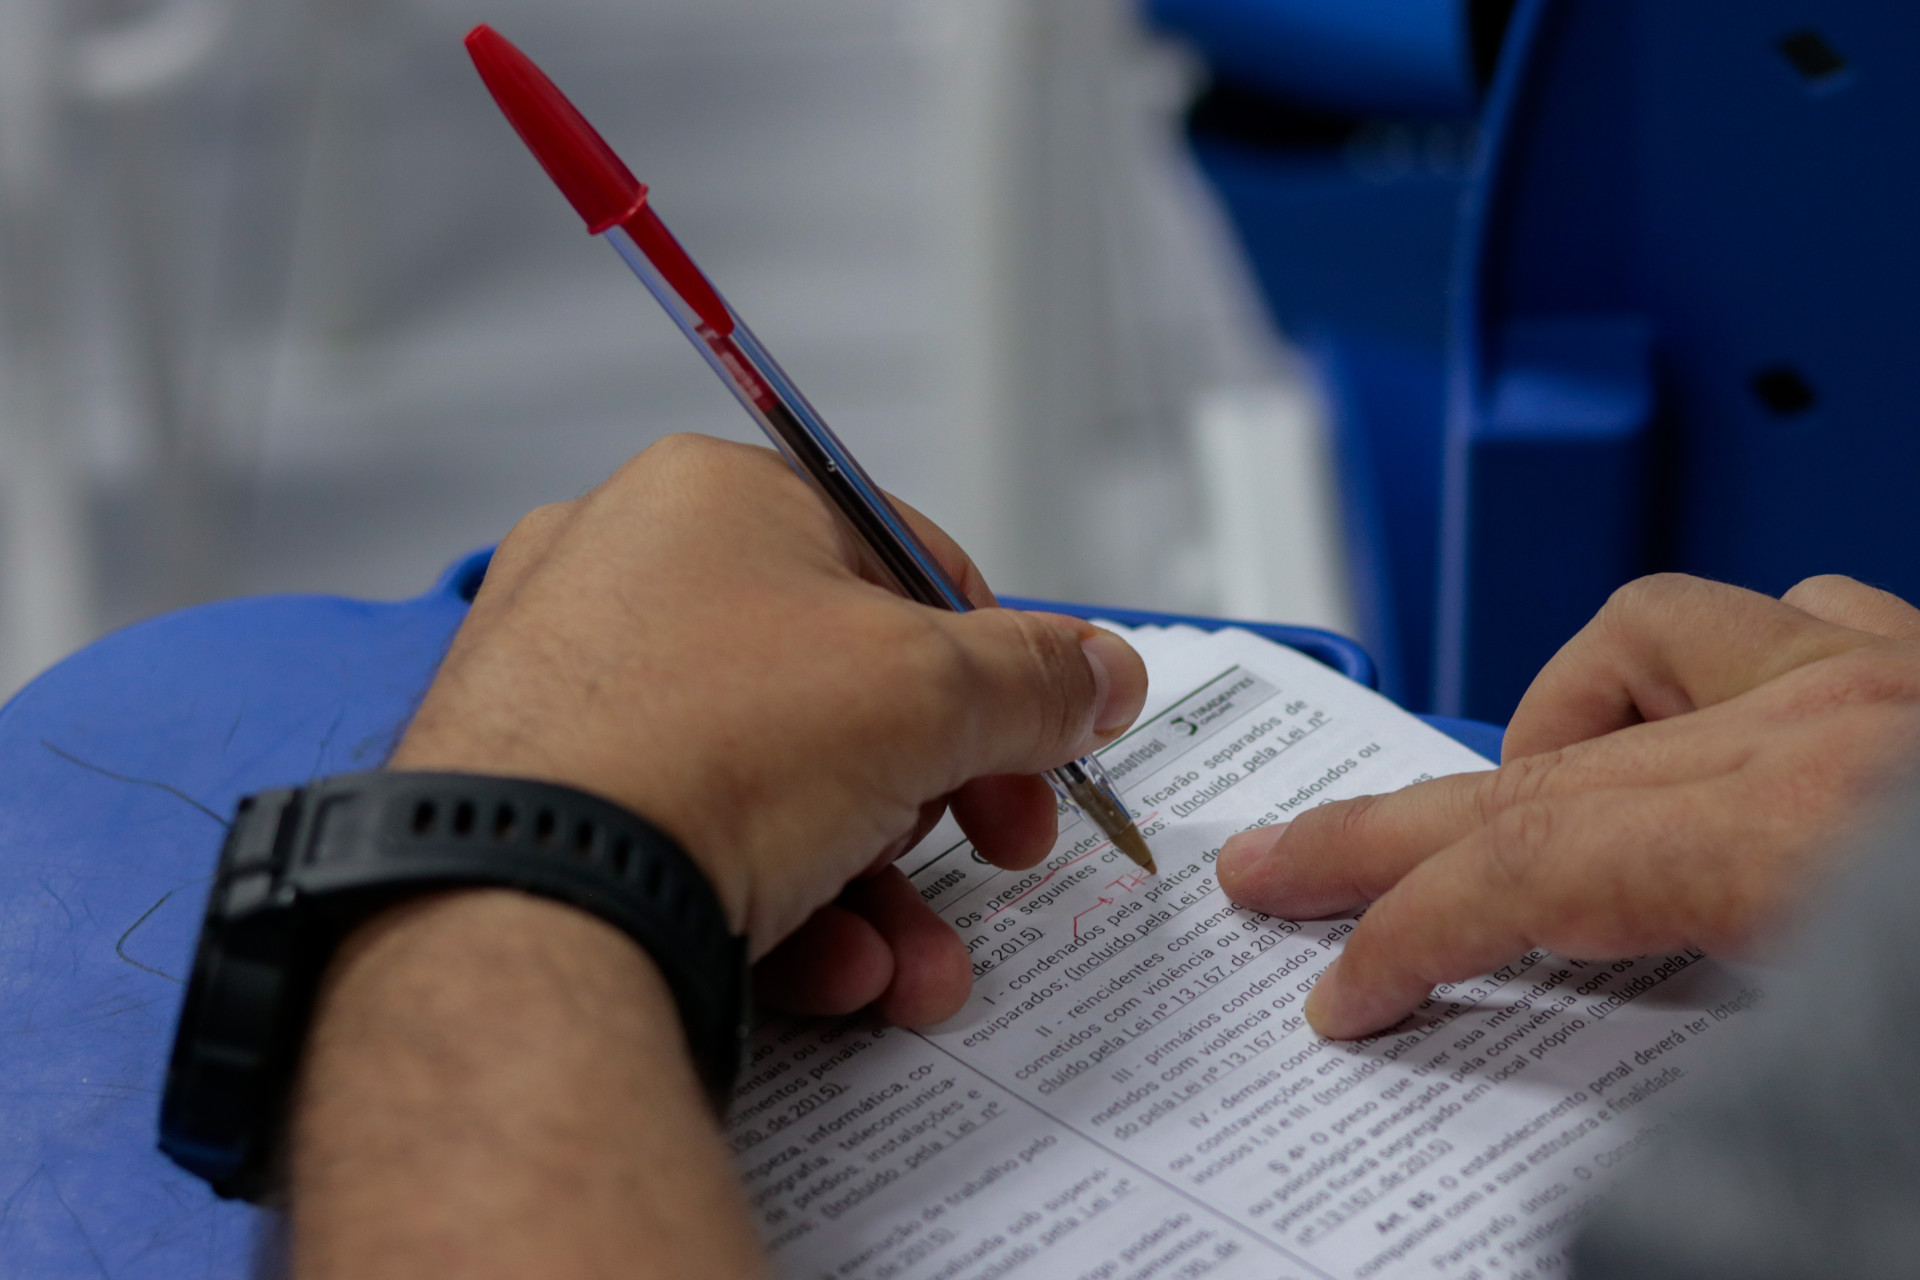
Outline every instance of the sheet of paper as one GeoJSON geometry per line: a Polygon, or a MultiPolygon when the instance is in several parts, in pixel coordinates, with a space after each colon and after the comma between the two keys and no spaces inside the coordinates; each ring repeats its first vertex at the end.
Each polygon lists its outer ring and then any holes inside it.
{"type": "Polygon", "coordinates": [[[1338,954],[1351,921],[1279,921],[1234,907],[1219,890],[1211,865],[1227,835],[1345,797],[1489,765],[1384,700],[1290,650],[1232,631],[1152,638],[1154,694],[1141,725],[1101,754],[1157,852],[1161,874],[1144,876],[1070,812],[1052,856],[1032,872],[999,872],[945,826],[902,863],[925,899],[969,941],[977,981],[962,1014],[923,1035],[858,1021],[771,1024],[756,1038],[729,1125],[737,1162],[779,1275],[844,1280],[997,1280],[1006,1276],[1109,1280],[1185,1277],[1539,1277],[1559,1274],[1564,1243],[1610,1175],[1656,1132],[1664,1104],[1720,1029],[1759,995],[1697,954],[1587,965],[1535,953],[1490,976],[1443,991],[1397,1032],[1360,1044],[1327,1043],[1306,1028],[1299,1008],[1316,975],[1338,954]]]}

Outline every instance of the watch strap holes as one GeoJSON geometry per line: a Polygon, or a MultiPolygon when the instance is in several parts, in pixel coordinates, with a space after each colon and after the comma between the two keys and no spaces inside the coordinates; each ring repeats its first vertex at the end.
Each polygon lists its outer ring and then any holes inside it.
{"type": "MultiPolygon", "coordinates": [[[[389,770],[330,778],[303,789],[268,791],[245,804],[221,853],[221,871],[230,879],[265,877],[319,903],[337,894],[343,915],[309,934],[325,949],[333,923],[348,923],[363,905],[455,884],[500,885],[569,904],[623,931],[657,960],[681,1014],[702,1080],[717,1099],[724,1099],[738,1068],[739,1026],[747,998],[744,941],[731,935],[725,910],[700,866],[659,825],[590,793],[542,781],[467,774],[389,770]]],[[[231,982],[255,980],[235,969],[231,982]]],[[[226,892],[212,899],[225,911],[226,892]]],[[[231,1100],[216,1098],[221,1115],[231,1100]]]]}

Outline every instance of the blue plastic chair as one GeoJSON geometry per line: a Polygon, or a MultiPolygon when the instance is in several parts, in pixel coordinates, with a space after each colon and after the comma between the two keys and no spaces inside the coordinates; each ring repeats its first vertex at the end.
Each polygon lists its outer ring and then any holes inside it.
{"type": "Polygon", "coordinates": [[[1373,114],[1395,112],[1416,115],[1469,114],[1477,104],[1479,66],[1489,27],[1504,21],[1504,5],[1454,0],[1145,0],[1150,22],[1182,35],[1201,52],[1218,76],[1325,110],[1373,114]]]}
{"type": "Polygon", "coordinates": [[[1482,86],[1491,74],[1512,0],[1145,0],[1150,21],[1194,46],[1207,61],[1213,81],[1188,114],[1188,138],[1199,166],[1220,198],[1263,298],[1280,327],[1312,355],[1340,425],[1336,438],[1349,569],[1360,637],[1380,663],[1382,691],[1415,710],[1430,705],[1449,284],[1482,86]]]}
{"type": "MultiPolygon", "coordinates": [[[[71,1280],[227,1280],[273,1266],[276,1222],[250,1207],[221,1201],[159,1154],[154,1145],[160,1083],[211,873],[227,816],[241,794],[379,765],[426,687],[486,569],[485,552],[456,564],[426,596],[396,604],[294,596],[231,601],[170,614],[107,637],[45,673],[1,709],[0,856],[0,1275],[71,1280]]],[[[1370,685],[1373,663],[1353,642],[1316,630],[1255,625],[1255,629],[1370,685]]],[[[1218,628],[1223,622],[1077,606],[1043,606],[1081,615],[1218,628]]],[[[1487,726],[1452,725],[1457,738],[1497,759],[1500,734],[1487,726]]]]}
{"type": "MultiPolygon", "coordinates": [[[[1535,672],[1626,580],[1653,570],[1681,570],[1777,593],[1808,574],[1837,571],[1920,597],[1920,546],[1900,521],[1920,456],[1904,362],[1920,337],[1920,258],[1909,246],[1920,217],[1920,153],[1909,139],[1920,110],[1920,6],[1876,0],[1524,0],[1514,16],[1480,123],[1482,138],[1444,288],[1430,243],[1448,220],[1377,192],[1376,205],[1403,218],[1303,219],[1299,155],[1195,135],[1199,155],[1239,228],[1276,317],[1316,353],[1333,403],[1361,636],[1382,662],[1384,687],[1409,706],[1504,722],[1535,672]],[[1358,235],[1402,273],[1391,282],[1359,266],[1358,235]],[[1331,284],[1297,265],[1318,255],[1354,296],[1328,302],[1331,284]],[[1434,358],[1432,314],[1451,305],[1444,358],[1434,358]]],[[[1269,10],[1255,3],[1154,0],[1154,12],[1269,10]]],[[[1211,30],[1197,37],[1233,75],[1249,55],[1211,30]]],[[[1241,28],[1255,51],[1266,17],[1241,28]]]]}
{"type": "Polygon", "coordinates": [[[1458,261],[1442,520],[1436,707],[1450,713],[1504,721],[1534,671],[1627,579],[1658,568],[1691,572],[1776,594],[1811,573],[1841,572],[1920,598],[1920,543],[1905,526],[1920,462],[1908,361],[1920,343],[1920,147],[1920,6],[1887,0],[1529,0],[1520,10],[1486,116],[1487,146],[1458,261]]]}

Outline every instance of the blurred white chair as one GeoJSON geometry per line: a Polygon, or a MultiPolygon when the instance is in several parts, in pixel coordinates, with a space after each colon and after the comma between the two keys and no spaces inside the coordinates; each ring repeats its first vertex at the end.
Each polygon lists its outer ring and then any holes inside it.
{"type": "Polygon", "coordinates": [[[242,0],[164,0],[135,19],[91,28],[59,0],[0,0],[0,688],[11,689],[94,634],[98,624],[98,575],[90,539],[88,459],[79,417],[73,302],[77,255],[108,247],[114,254],[125,311],[121,334],[132,371],[134,412],[152,460],[151,492],[159,564],[169,579],[161,595],[191,598],[205,557],[205,435],[194,430],[182,271],[164,135],[152,122],[167,99],[193,83],[216,63],[238,24],[242,0]],[[75,244],[76,228],[86,225],[75,199],[74,138],[83,118],[101,123],[109,136],[97,187],[108,207],[102,231],[112,244],[75,244]]]}
{"type": "Polygon", "coordinates": [[[72,89],[77,96],[92,103],[119,104],[166,92],[189,82],[215,61],[233,28],[242,0],[168,0],[137,20],[92,31],[75,32],[71,52],[72,89]]]}
{"type": "Polygon", "coordinates": [[[928,0],[922,8],[924,56],[930,72],[930,185],[937,298],[941,330],[937,354],[950,460],[950,509],[965,513],[955,531],[989,576],[1032,594],[1065,597],[1085,592],[1073,576],[1080,557],[1079,509],[1090,473],[1101,468],[1117,395],[1107,379],[1115,367],[1112,222],[1103,198],[1114,190],[1121,160],[1110,80],[1122,55],[1126,0],[928,0]]]}
{"type": "Polygon", "coordinates": [[[72,421],[70,389],[65,382],[65,212],[61,105],[67,89],[55,0],[0,0],[0,360],[0,571],[0,686],[11,688],[88,637],[92,618],[92,572],[86,534],[84,467],[72,421]]]}
{"type": "Polygon", "coordinates": [[[1322,426],[1306,386],[1252,293],[1236,246],[1181,145],[1178,120],[1192,86],[1179,55],[1142,33],[1136,0],[921,0],[923,59],[928,72],[930,180],[940,369],[949,461],[949,521],[991,577],[1031,594],[1202,612],[1238,609],[1240,614],[1338,626],[1350,620],[1338,598],[1320,587],[1338,556],[1338,533],[1317,515],[1294,526],[1258,528],[1265,467],[1290,467],[1277,482],[1312,491],[1326,469],[1292,466],[1319,458],[1322,426]],[[1244,466],[1226,492],[1219,482],[1244,466]]]}

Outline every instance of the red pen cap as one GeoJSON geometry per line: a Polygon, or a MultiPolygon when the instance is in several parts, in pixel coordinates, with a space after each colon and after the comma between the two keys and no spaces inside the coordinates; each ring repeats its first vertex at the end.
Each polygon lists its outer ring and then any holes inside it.
{"type": "Polygon", "coordinates": [[[516,131],[586,223],[590,234],[598,235],[622,225],[709,332],[722,338],[732,333],[735,324],[722,298],[647,204],[647,188],[635,178],[613,150],[544,73],[528,57],[487,24],[481,24],[464,39],[479,74],[516,131]]]}
{"type": "Polygon", "coordinates": [[[482,23],[467,35],[464,42],[484,83],[520,137],[586,223],[590,234],[598,235],[634,216],[646,202],[647,188],[635,178],[613,150],[543,72],[525,54],[488,25],[482,23]]]}

